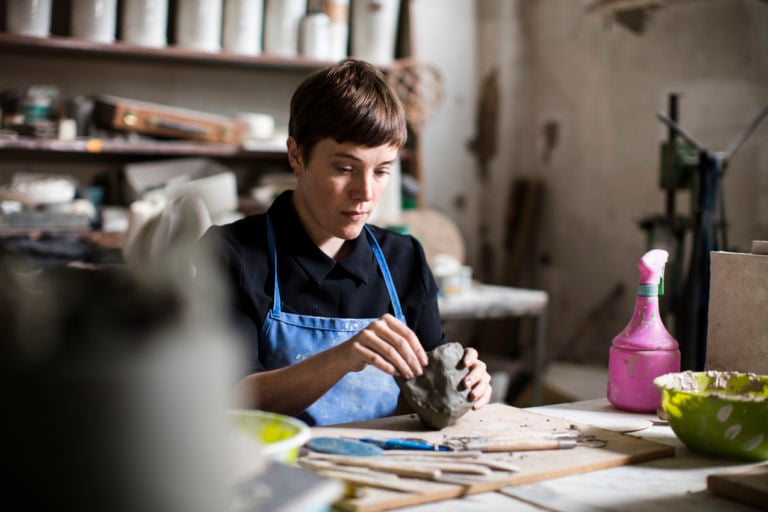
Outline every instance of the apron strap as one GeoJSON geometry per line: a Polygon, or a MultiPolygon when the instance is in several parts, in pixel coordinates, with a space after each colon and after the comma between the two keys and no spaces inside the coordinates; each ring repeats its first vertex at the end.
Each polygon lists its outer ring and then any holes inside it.
{"type": "MultiPolygon", "coordinates": [[[[366,234],[383,276],[393,308],[394,313],[397,318],[404,323],[406,322],[391,276],[389,269],[380,246],[367,225],[364,225],[366,234]]],[[[274,229],[268,213],[266,215],[268,249],[270,256],[271,266],[274,273],[273,298],[273,303],[272,310],[274,314],[279,315],[281,310],[281,304],[278,281],[277,262],[277,253],[274,229]]]]}
{"type": "Polygon", "coordinates": [[[272,310],[274,314],[279,315],[281,310],[281,303],[278,283],[277,262],[277,255],[275,238],[273,226],[268,212],[266,218],[267,232],[268,250],[271,263],[271,267],[274,273],[273,298],[273,303],[272,310]]]}
{"type": "Polygon", "coordinates": [[[389,269],[381,249],[378,243],[367,224],[364,227],[371,247],[376,257],[384,278],[393,307],[393,310],[397,318],[404,323],[406,322],[391,276],[389,269]]]}

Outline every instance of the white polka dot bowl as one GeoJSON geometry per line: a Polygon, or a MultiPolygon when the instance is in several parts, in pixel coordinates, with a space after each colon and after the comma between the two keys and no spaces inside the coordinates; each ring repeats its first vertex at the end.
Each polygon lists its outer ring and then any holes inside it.
{"type": "Polygon", "coordinates": [[[713,456],[745,460],[768,460],[768,376],[749,373],[714,371],[694,372],[686,371],[663,375],[654,379],[654,384],[661,392],[663,410],[672,429],[681,441],[691,450],[713,456]]]}

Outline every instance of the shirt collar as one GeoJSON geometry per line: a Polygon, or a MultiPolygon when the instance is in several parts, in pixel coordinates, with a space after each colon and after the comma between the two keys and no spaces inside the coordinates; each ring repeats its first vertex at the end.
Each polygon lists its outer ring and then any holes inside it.
{"type": "Polygon", "coordinates": [[[319,249],[306,232],[291,201],[293,191],[286,191],[276,198],[269,210],[279,248],[287,249],[291,256],[318,285],[325,279],[337,268],[363,284],[367,283],[371,267],[375,262],[375,258],[367,237],[363,231],[356,239],[348,241],[350,248],[349,253],[344,259],[337,261],[327,255],[319,249]]]}

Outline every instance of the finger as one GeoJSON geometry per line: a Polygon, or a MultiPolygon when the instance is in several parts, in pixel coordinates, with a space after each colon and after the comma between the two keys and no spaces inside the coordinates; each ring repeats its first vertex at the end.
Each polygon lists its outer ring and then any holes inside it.
{"type": "Polygon", "coordinates": [[[421,374],[421,368],[419,364],[414,364],[416,356],[410,353],[411,364],[408,363],[403,355],[392,343],[393,334],[384,329],[375,321],[367,328],[362,331],[358,334],[358,341],[367,351],[366,353],[367,357],[366,361],[380,368],[379,359],[382,359],[393,366],[397,373],[405,379],[410,379],[414,377],[413,365],[421,374]]]}
{"type": "Polygon", "coordinates": [[[479,353],[475,348],[471,347],[465,347],[464,354],[462,360],[466,368],[467,367],[471,367],[475,362],[479,360],[479,353]]]}
{"type": "Polygon", "coordinates": [[[489,401],[492,391],[490,375],[486,373],[474,384],[469,393],[469,399],[473,401],[473,405],[479,405],[480,407],[489,401]]]}
{"type": "Polygon", "coordinates": [[[422,366],[426,365],[428,361],[427,355],[416,334],[404,323],[392,315],[390,314],[386,314],[380,318],[395,332],[398,333],[409,346],[412,351],[417,357],[422,366]]]}
{"type": "Polygon", "coordinates": [[[422,368],[428,361],[426,353],[414,332],[406,325],[393,316],[388,314],[370,324],[378,335],[385,341],[392,345],[408,363],[411,368],[416,375],[421,375],[423,372],[422,368]]]}
{"type": "Polygon", "coordinates": [[[478,410],[488,404],[492,395],[492,387],[488,384],[482,395],[478,399],[473,402],[472,409],[474,410],[478,410]]]}
{"type": "Polygon", "coordinates": [[[353,347],[361,356],[367,365],[372,365],[390,375],[396,375],[399,373],[395,366],[382,357],[377,353],[359,342],[354,342],[353,347]]]}
{"type": "Polygon", "coordinates": [[[467,389],[472,389],[474,385],[484,378],[484,376],[488,376],[488,380],[490,377],[487,372],[487,368],[485,363],[480,360],[475,360],[469,368],[470,371],[468,373],[464,378],[462,382],[467,389]]]}

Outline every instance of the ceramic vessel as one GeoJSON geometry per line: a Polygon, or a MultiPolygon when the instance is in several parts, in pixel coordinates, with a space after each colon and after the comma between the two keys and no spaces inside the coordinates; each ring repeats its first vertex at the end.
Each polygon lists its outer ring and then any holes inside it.
{"type": "Polygon", "coordinates": [[[223,49],[229,52],[246,55],[256,55],[260,53],[262,48],[261,40],[262,36],[263,0],[225,0],[224,7],[223,49]]]}
{"type": "Polygon", "coordinates": [[[670,426],[678,437],[691,449],[707,455],[748,460],[768,460],[768,381],[768,376],[736,372],[707,371],[672,373],[655,378],[654,383],[662,392],[662,407],[670,426]]]}
{"type": "Polygon", "coordinates": [[[97,43],[111,43],[115,41],[116,27],[116,18],[117,0],[73,0],[71,7],[71,32],[73,37],[97,43]]]}
{"type": "Polygon", "coordinates": [[[166,47],[167,41],[168,0],[122,0],[122,40],[128,43],[150,47],[166,47]]]}
{"type": "Polygon", "coordinates": [[[176,33],[177,45],[187,49],[206,52],[217,52],[221,50],[222,15],[222,0],[184,0],[177,3],[176,33]]]}
{"type": "Polygon", "coordinates": [[[6,2],[6,27],[8,32],[27,36],[38,37],[46,37],[49,35],[51,19],[51,0],[30,0],[14,1],[10,0],[6,2]]]}
{"type": "Polygon", "coordinates": [[[400,5],[400,0],[352,0],[351,53],[353,57],[379,65],[388,65],[394,60],[398,18],[400,5]]]}
{"type": "Polygon", "coordinates": [[[307,12],[306,0],[267,0],[265,9],[264,28],[264,52],[273,55],[287,57],[294,57],[298,55],[299,49],[299,34],[301,21],[307,12]]]}

